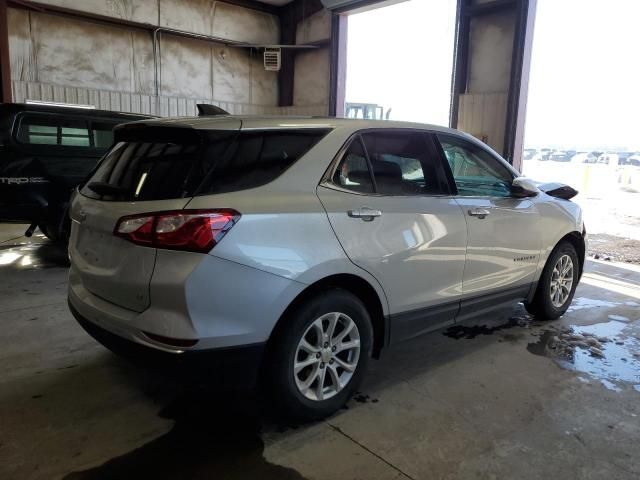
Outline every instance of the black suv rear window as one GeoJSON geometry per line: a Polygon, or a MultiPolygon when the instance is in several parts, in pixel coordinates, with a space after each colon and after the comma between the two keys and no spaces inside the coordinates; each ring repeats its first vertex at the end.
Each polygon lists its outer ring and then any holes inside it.
{"type": "Polygon", "coordinates": [[[328,133],[328,129],[245,131],[222,131],[198,133],[190,129],[184,129],[180,132],[161,127],[154,129],[150,136],[149,130],[119,136],[124,140],[117,143],[105,157],[81,189],[81,193],[92,198],[115,201],[142,201],[178,198],[243,190],[260,186],[273,181],[301,157],[323,137],[328,133]]]}
{"type": "Polygon", "coordinates": [[[17,140],[22,144],[72,147],[81,148],[100,148],[105,150],[113,144],[113,128],[120,122],[107,120],[93,121],[89,118],[68,117],[63,115],[29,113],[21,117],[17,131],[17,140]]]}

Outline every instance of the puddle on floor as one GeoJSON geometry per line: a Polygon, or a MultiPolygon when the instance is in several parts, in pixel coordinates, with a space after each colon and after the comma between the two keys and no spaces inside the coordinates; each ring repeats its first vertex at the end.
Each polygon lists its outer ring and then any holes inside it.
{"type": "Polygon", "coordinates": [[[176,421],[173,428],[167,433],[128,453],[114,458],[99,466],[88,470],[75,472],[66,476],[64,480],[164,478],[162,479],[194,479],[215,478],[220,479],[305,480],[296,470],[269,463],[263,456],[264,444],[260,434],[261,422],[255,403],[243,397],[233,399],[201,390],[197,390],[180,396],[160,412],[159,416],[176,421]]]}
{"type": "Polygon", "coordinates": [[[599,307],[614,307],[619,305],[619,303],[609,301],[605,300],[596,299],[592,299],[584,297],[578,297],[573,299],[571,304],[567,311],[570,312],[579,310],[583,309],[587,309],[599,307]]]}
{"type": "MultiPolygon", "coordinates": [[[[472,339],[480,335],[491,335],[496,332],[517,327],[527,328],[531,326],[532,316],[524,315],[510,317],[505,323],[492,326],[486,324],[464,325],[455,325],[450,327],[443,331],[443,335],[457,340],[462,339],[472,339]]],[[[516,337],[505,335],[505,339],[512,342],[516,337]]]]}
{"type": "Polygon", "coordinates": [[[526,347],[531,353],[549,357],[555,360],[561,367],[579,372],[585,373],[601,382],[606,388],[616,391],[622,391],[623,383],[630,383],[636,391],[640,391],[640,341],[631,331],[632,325],[624,321],[612,320],[607,322],[584,326],[572,326],[561,331],[551,329],[544,331],[538,342],[531,343],[526,347]]]}

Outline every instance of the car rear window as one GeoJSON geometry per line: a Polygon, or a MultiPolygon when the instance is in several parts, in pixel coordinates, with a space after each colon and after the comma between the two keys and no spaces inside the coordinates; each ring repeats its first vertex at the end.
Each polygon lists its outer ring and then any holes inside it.
{"type": "Polygon", "coordinates": [[[300,158],[323,137],[329,132],[325,129],[245,131],[209,131],[202,133],[186,128],[174,129],[159,127],[117,137],[118,142],[105,157],[81,189],[81,193],[90,197],[110,201],[142,201],[178,198],[243,190],[260,186],[273,181],[300,158]]]}
{"type": "Polygon", "coordinates": [[[29,145],[42,145],[87,148],[108,149],[113,143],[113,127],[122,122],[101,120],[95,121],[89,118],[72,118],[61,115],[41,114],[28,114],[21,117],[16,135],[18,142],[29,145]]]}

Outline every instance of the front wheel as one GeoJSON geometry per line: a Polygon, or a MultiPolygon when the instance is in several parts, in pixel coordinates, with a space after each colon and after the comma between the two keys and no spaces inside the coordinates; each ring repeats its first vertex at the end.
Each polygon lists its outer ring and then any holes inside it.
{"type": "Polygon", "coordinates": [[[549,258],[542,273],[535,295],[531,303],[525,305],[526,309],[532,314],[541,319],[555,320],[566,312],[572,301],[578,281],[579,273],[579,260],[574,246],[567,242],[562,242],[554,249],[549,258]]]}
{"type": "Polygon", "coordinates": [[[294,310],[285,320],[285,325],[276,332],[272,353],[265,366],[267,385],[278,408],[289,417],[300,420],[316,420],[331,414],[343,406],[355,392],[363,378],[371,355],[373,334],[369,314],[360,300],[349,292],[339,289],[332,289],[312,298],[294,310]]]}

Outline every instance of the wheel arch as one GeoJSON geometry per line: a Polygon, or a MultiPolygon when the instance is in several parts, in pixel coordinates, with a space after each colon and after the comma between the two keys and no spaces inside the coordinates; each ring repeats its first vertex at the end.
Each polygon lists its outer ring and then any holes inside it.
{"type": "Polygon", "coordinates": [[[389,321],[384,312],[382,301],[374,287],[368,281],[361,277],[350,273],[341,273],[325,277],[309,285],[294,298],[279,318],[267,342],[267,350],[280,329],[284,327],[289,314],[308,299],[325,291],[335,288],[343,289],[353,294],[362,301],[370,316],[374,335],[373,350],[373,358],[379,358],[382,348],[388,344],[389,332],[389,321]]]}
{"type": "Polygon", "coordinates": [[[579,272],[578,279],[580,279],[583,272],[586,255],[586,245],[585,240],[583,234],[577,231],[574,231],[567,234],[559,240],[554,248],[554,250],[563,242],[567,242],[573,245],[575,249],[578,256],[579,262],[579,272]]]}

